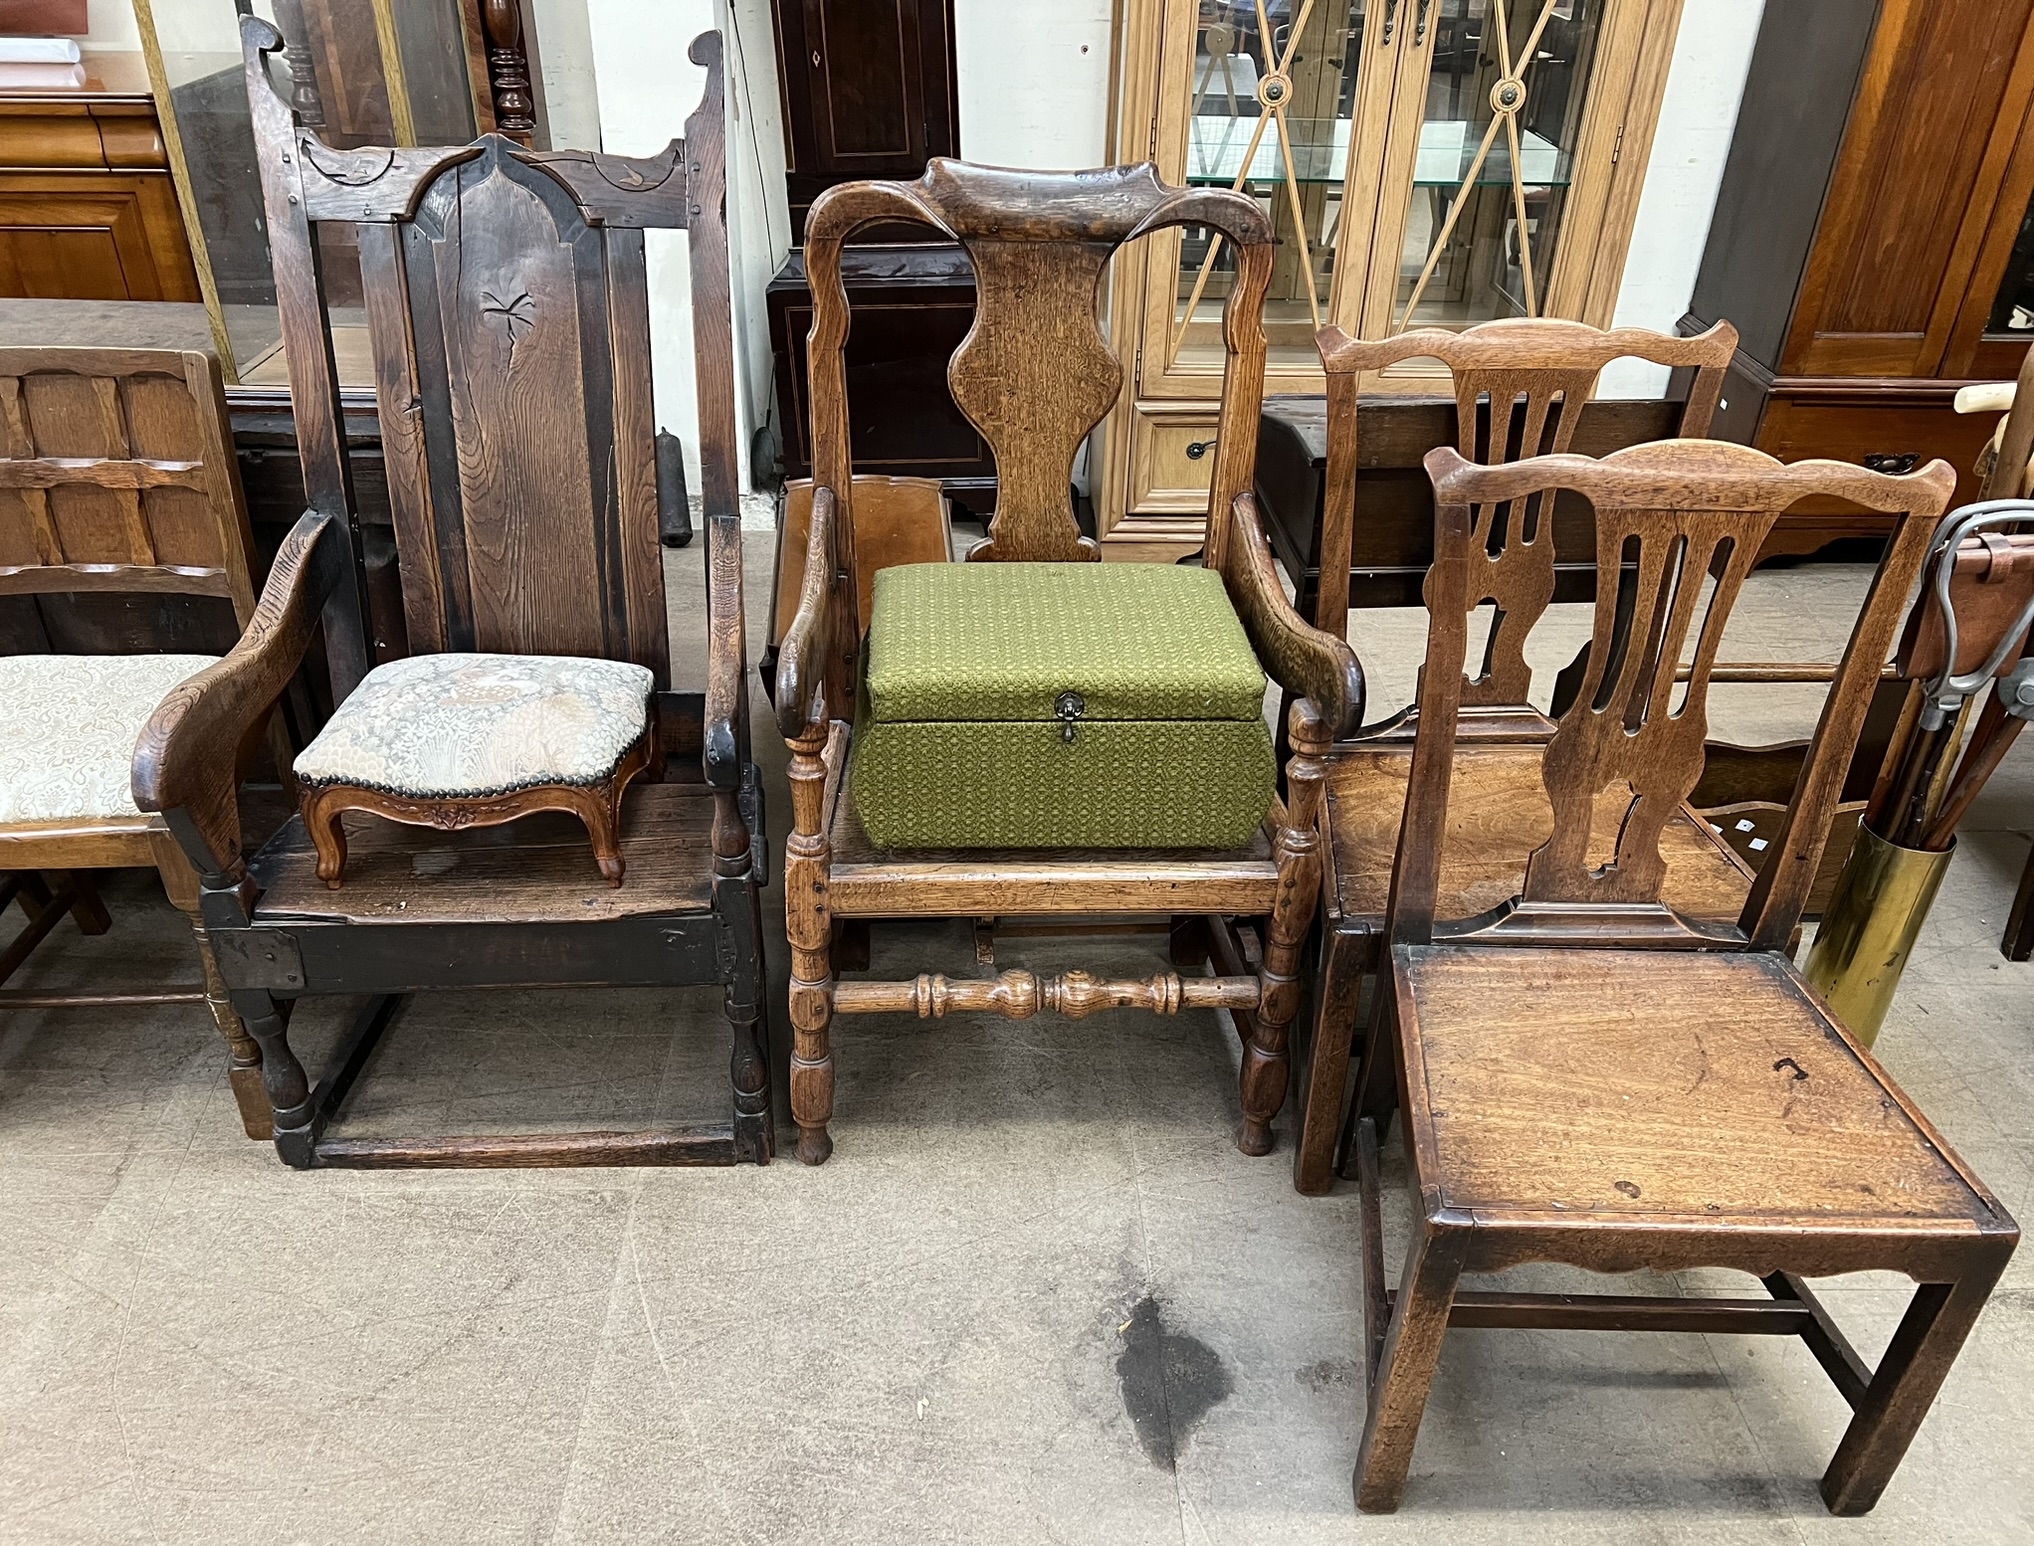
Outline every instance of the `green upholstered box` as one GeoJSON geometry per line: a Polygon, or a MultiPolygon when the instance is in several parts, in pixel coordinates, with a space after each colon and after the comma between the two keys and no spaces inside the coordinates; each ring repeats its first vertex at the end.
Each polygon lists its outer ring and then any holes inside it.
{"type": "Polygon", "coordinates": [[[1274,752],[1262,709],[1265,679],[1217,572],[1169,565],[1078,563],[957,563],[896,566],[877,573],[851,764],[852,795],[869,839],[878,846],[905,848],[1236,848],[1250,841],[1269,809],[1275,786],[1274,752]]]}

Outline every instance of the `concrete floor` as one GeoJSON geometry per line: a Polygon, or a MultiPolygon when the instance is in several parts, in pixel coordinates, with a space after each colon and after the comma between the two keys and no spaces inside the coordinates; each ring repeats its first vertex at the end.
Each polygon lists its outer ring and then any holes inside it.
{"type": "MultiPolygon", "coordinates": [[[[1252,1161],[1233,1150],[1235,1040],[1215,1014],[1023,1022],[858,1018],[838,1034],[837,1156],[822,1170],[294,1173],[238,1134],[217,1038],[201,1012],[18,1014],[0,1020],[0,1541],[46,1543],[981,1541],[1998,1542],[2034,1540],[2034,1251],[2017,1260],[1877,1513],[1832,1521],[1814,1493],[1847,1411],[1800,1344],[1744,1338],[1458,1331],[1446,1350],[1402,1514],[1358,1520],[1348,1486],[1361,1410],[1354,1189],[1306,1200],[1290,1191],[1287,1153],[1252,1161]]],[[[413,1004],[366,1076],[349,1121],[359,1131],[577,1126],[717,1109],[726,1049],[715,992],[462,995],[413,1004]]],[[[2018,752],[1976,811],[1879,1052],[2007,1205],[2034,1219],[2034,967],[2003,964],[1995,943],[2034,825],[2034,758],[2018,752]]],[[[109,880],[116,929],[96,941],[62,930],[30,981],[128,983],[187,972],[186,942],[148,875],[109,880]]],[[[1861,575],[1824,567],[1757,576],[1725,655],[1772,658],[1828,645],[1861,575]]],[[[1422,638],[1416,615],[1366,614],[1356,625],[1380,711],[1408,693],[1422,638]]],[[[1805,730],[1814,691],[1719,690],[1718,729],[1742,740],[1805,730]]],[[[1003,960],[1154,969],[1162,939],[1004,943],[1003,960]]],[[[960,927],[878,933],[878,968],[974,970],[970,936],[960,927]]],[[[1898,1280],[1845,1279],[1824,1289],[1873,1357],[1905,1302],[1898,1280]]],[[[306,1006],[305,1050],[319,1055],[350,1006],[306,1006]]],[[[783,832],[782,753],[762,719],[756,737],[783,832]]],[[[673,562],[677,616],[696,593],[697,548],[673,562]]],[[[749,564],[752,611],[768,599],[768,548],[759,538],[749,564]]],[[[770,943],[782,1040],[782,933],[770,943]]]]}

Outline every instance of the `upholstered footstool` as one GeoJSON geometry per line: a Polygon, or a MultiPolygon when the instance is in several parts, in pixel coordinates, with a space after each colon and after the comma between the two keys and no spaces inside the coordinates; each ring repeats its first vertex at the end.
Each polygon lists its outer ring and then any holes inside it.
{"type": "Polygon", "coordinates": [[[642,665],[594,658],[458,653],[408,657],[373,669],[294,763],[304,822],[318,854],[318,874],[331,888],[340,886],[347,851],[341,813],[359,809],[401,823],[450,829],[498,824],[541,810],[568,810],[584,821],[600,871],[615,886],[624,878],[618,818],[625,785],[653,763],[655,748],[650,702],[655,679],[642,665]]]}

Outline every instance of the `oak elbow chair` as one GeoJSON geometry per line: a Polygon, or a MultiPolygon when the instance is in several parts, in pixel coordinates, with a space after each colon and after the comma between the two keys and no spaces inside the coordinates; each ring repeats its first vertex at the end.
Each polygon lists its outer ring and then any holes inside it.
{"type": "MultiPolygon", "coordinates": [[[[244,629],[256,611],[249,557],[252,545],[217,362],[203,352],[50,347],[0,349],[0,403],[6,438],[0,449],[0,594],[34,610],[37,597],[144,595],[213,598],[244,629]]],[[[271,1114],[260,1083],[260,1052],[228,999],[199,910],[198,875],[161,818],[136,805],[130,787],[135,740],[164,694],[218,659],[205,653],[79,654],[59,649],[0,657],[0,898],[21,901],[30,924],[0,951],[0,983],[6,980],[68,911],[88,935],[111,926],[86,872],[103,867],[152,866],[159,871],[170,901],[191,919],[202,976],[200,984],[135,991],[0,992],[0,1009],[185,1002],[207,1004],[229,1048],[231,1085],[247,1135],[268,1138],[271,1114]]],[[[277,766],[287,771],[290,749],[279,722],[264,712],[248,717],[245,736],[219,750],[220,781],[231,787],[265,731],[277,766]]],[[[39,613],[30,631],[47,634],[39,613]]]]}
{"type": "MultiPolygon", "coordinates": [[[[1294,614],[1275,573],[1250,490],[1265,348],[1261,314],[1274,252],[1269,225],[1255,203],[1233,192],[1166,187],[1149,165],[1067,174],[1018,173],[935,159],[920,181],[843,184],[815,201],[807,226],[806,263],[815,299],[810,351],[815,486],[798,609],[781,644],[775,703],[789,749],[794,822],[785,857],[794,1047],[790,1080],[800,1159],[816,1165],[830,1155],[834,1084],[831,1024],[836,1013],[994,1011],[1017,1019],[1050,1007],[1075,1016],[1115,1007],[1228,1007],[1247,1019],[1238,1146],[1262,1154],[1286,1090],[1286,1032],[1299,1001],[1298,961],[1316,900],[1320,754],[1361,717],[1361,677],[1352,652],[1294,614]],[[1247,718],[1258,725],[1264,671],[1295,695],[1287,798],[1243,844],[1226,849],[877,847],[851,765],[867,626],[856,592],[856,527],[843,356],[850,315],[839,266],[842,242],[872,221],[921,223],[966,247],[976,271],[977,319],[948,367],[955,399],[993,449],[998,475],[996,514],[968,560],[998,564],[1015,593],[1040,571],[1081,571],[1101,554],[1077,529],[1068,477],[1080,444],[1117,398],[1124,373],[1097,324],[1098,284],[1110,254],[1127,241],[1180,225],[1212,228],[1233,244],[1238,270],[1224,310],[1225,367],[1204,561],[1219,579],[1212,603],[1199,571],[1143,568],[1139,588],[1177,578],[1204,622],[1211,604],[1229,614],[1249,674],[1247,718]],[[1264,919],[1262,970],[1210,977],[1161,973],[1146,981],[1099,981],[1079,971],[1043,981],[1022,970],[985,980],[835,981],[834,926],[872,918],[1156,916],[1264,919]]],[[[1056,742],[1060,714],[1071,745],[1083,700],[1066,692],[1037,729],[1056,742]]],[[[876,576],[874,616],[883,619],[885,584],[952,568],[925,564],[876,576]]],[[[1067,815],[1064,791],[1046,785],[1021,815],[1067,815]]],[[[1133,757],[1121,769],[1133,791],[1141,769],[1133,757]]],[[[1264,742],[1265,798],[1270,799],[1271,751],[1264,742]]],[[[1092,717],[1077,733],[1102,734],[1092,717]]]]}
{"type": "Polygon", "coordinates": [[[1378,1117],[1357,1120],[1368,1405],[1354,1483],[1359,1509],[1388,1512],[1399,1504],[1429,1388],[1449,1326],[1799,1334],[1855,1412],[1821,1486],[1832,1512],[1860,1514],[1876,1503],[2018,1239],[2013,1221],[1802,980],[1786,952],[1816,872],[1828,819],[1906,600],[1955,479],[1944,462],[1900,479],[1833,462],[1778,463],[1749,447],[1674,440],[1624,450],[1599,461],[1563,455],[1479,468],[1445,447],[1427,457],[1437,492],[1436,558],[1427,590],[1431,621],[1403,826],[1397,839],[1378,994],[1361,1079],[1396,1078],[1415,1228],[1396,1292],[1387,1289],[1379,1218],[1378,1117]],[[1665,897],[1674,861],[1667,838],[1700,771],[1708,688],[1725,619],[1776,515],[1808,495],[1836,496],[1901,518],[1837,673],[1769,858],[1732,921],[1687,915],[1665,897]],[[1560,489],[1589,499],[1597,530],[1599,641],[1622,609],[1640,621],[1617,649],[1592,651],[1578,694],[1556,721],[1539,768],[1554,819],[1507,901],[1453,917],[1451,763],[1478,750],[1458,737],[1466,698],[1467,618],[1486,592],[1487,541],[1476,512],[1560,489]],[[1537,1261],[1611,1272],[1729,1268],[1760,1278],[1766,1297],[1694,1298],[1459,1291],[1459,1279],[1537,1261]],[[1920,1286],[1876,1371],[1865,1364],[1803,1278],[1866,1270],[1902,1272],[1920,1286]]]}
{"type": "Polygon", "coordinates": [[[266,72],[282,38],[260,18],[244,17],[241,32],[298,426],[313,506],[287,537],[245,639],[222,661],[178,688],[149,723],[134,761],[138,803],[162,815],[204,877],[202,904],[234,1003],[260,1044],[278,1151],[291,1166],[766,1162],[773,1150],[758,898],[760,802],[748,748],[728,290],[720,37],[704,33],[691,48],[707,82],[684,139],[652,159],[526,150],[496,135],[463,147],[334,149],[297,123],[266,72]],[[638,1131],[417,1138],[348,1137],[324,1132],[404,993],[434,988],[721,984],[733,1036],[727,1121],[638,1131]],[[304,755],[327,780],[478,801],[648,761],[609,792],[623,884],[593,867],[578,819],[560,810],[493,826],[514,810],[330,810],[313,799],[258,853],[241,852],[228,765],[218,756],[264,714],[303,657],[322,612],[340,706],[304,755]],[[703,695],[671,691],[659,523],[643,231],[689,231],[707,535],[708,681],[703,695]],[[330,319],[312,240],[323,223],[351,225],[360,251],[410,654],[349,681],[346,646],[361,637],[330,319]],[[288,1010],[300,997],[374,996],[315,1088],[288,1042],[288,1010]],[[329,888],[327,816],[353,851],[341,886],[329,888]]]}

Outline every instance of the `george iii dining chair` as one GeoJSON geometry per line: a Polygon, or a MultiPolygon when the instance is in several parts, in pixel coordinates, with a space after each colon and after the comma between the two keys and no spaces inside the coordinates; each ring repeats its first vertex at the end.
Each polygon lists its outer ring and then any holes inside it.
{"type": "MultiPolygon", "coordinates": [[[[830,189],[811,209],[805,254],[816,306],[810,346],[815,486],[797,610],[780,646],[775,704],[789,749],[794,822],[785,860],[794,1045],[789,1085],[801,1160],[818,1164],[831,1154],[834,1089],[833,1019],[838,1013],[991,1011],[1021,1019],[1051,1007],[1074,1017],[1112,1008],[1228,1008],[1244,1030],[1239,1148],[1266,1153],[1287,1082],[1286,1033],[1302,992],[1297,970],[1318,887],[1319,756],[1361,718],[1362,684],[1353,653],[1294,614],[1276,575],[1250,490],[1265,352],[1262,313],[1274,243],[1262,210],[1231,191],[1167,187],[1149,164],[1062,175],[1001,170],[937,159],[916,183],[862,182],[830,189]],[[852,479],[843,351],[850,317],[839,265],[842,242],[872,222],[919,223],[966,247],[976,271],[977,319],[948,367],[956,401],[995,451],[996,511],[969,565],[993,564],[1011,596],[1044,572],[1091,575],[1079,587],[1100,596],[1116,580],[1192,593],[1197,618],[1234,633],[1248,677],[1244,718],[1259,727],[1264,673],[1294,694],[1286,798],[1241,843],[1209,848],[881,847],[868,836],[872,796],[850,764],[867,629],[857,592],[857,480],[852,479]],[[1180,569],[1105,576],[1096,543],[1080,534],[1068,492],[1077,450],[1119,395],[1124,371],[1097,324],[1098,286],[1111,255],[1126,242],[1182,225],[1219,231],[1236,252],[1236,276],[1225,302],[1222,404],[1205,537],[1206,576],[1180,569]],[[1015,917],[1059,921],[1150,916],[1261,919],[1262,966],[1208,977],[1163,971],[1144,981],[1101,981],[1080,970],[1042,979],[1023,969],[980,980],[836,981],[835,927],[873,918],[1015,917]]],[[[1017,817],[1075,818],[1049,780],[1037,785],[1017,817]]],[[[1119,770],[1132,814],[1160,770],[1131,756],[1119,770]]],[[[884,586],[898,575],[937,578],[941,565],[917,565],[876,575],[873,617],[882,620],[884,586]]],[[[1271,744],[1262,735],[1265,801],[1271,799],[1271,744]]],[[[1078,733],[1097,746],[1107,728],[1088,720],[1078,733]]],[[[1068,692],[1059,707],[1077,717],[1082,699],[1068,692]]],[[[1041,732],[1058,744],[1049,706],[1041,732]]]]}
{"type": "Polygon", "coordinates": [[[759,912],[761,807],[748,747],[726,234],[721,47],[716,33],[692,44],[707,81],[684,138],[651,159],[528,150],[493,134],[466,146],[336,149],[296,122],[266,69],[282,38],[260,18],[243,17],[241,33],[297,420],[312,505],[284,542],[245,638],[224,659],[176,689],[150,721],[134,758],[137,802],[162,816],[204,878],[202,906],[234,1004],[260,1046],[277,1150],[290,1166],[704,1164],[768,1161],[772,1136],[759,912]],[[614,1131],[383,1138],[326,1132],[405,994],[434,989],[720,985],[732,1034],[727,1120],[614,1131]],[[554,810],[491,826],[458,809],[343,813],[348,869],[334,890],[311,804],[254,854],[241,850],[226,747],[260,719],[302,660],[318,622],[355,582],[351,499],[337,409],[333,316],[313,237],[331,223],[357,238],[411,654],[367,671],[304,753],[324,774],[418,799],[491,798],[546,784],[592,784],[648,747],[654,755],[618,801],[614,832],[627,879],[608,885],[572,815],[554,810]],[[672,690],[661,552],[644,231],[688,231],[706,526],[707,654],[703,695],[672,690]],[[323,995],[367,995],[368,1005],[315,1087],[288,1039],[292,1004],[323,995]]]}
{"type": "Polygon", "coordinates": [[[1855,1412],[1821,1485],[1832,1512],[1862,1514],[1878,1500],[2018,1240],[2014,1222],[1796,972],[1788,953],[1853,748],[1906,601],[1955,478],[1944,462],[1900,479],[1829,461],[1782,465],[1749,447],[1674,440],[1591,459],[1555,456],[1480,468],[1445,447],[1427,457],[1437,494],[1436,560],[1427,589],[1431,620],[1404,821],[1397,838],[1378,996],[1360,1079],[1396,1078],[1415,1229],[1395,1293],[1386,1286],[1379,1190],[1379,1118],[1357,1118],[1368,1402],[1354,1484],[1360,1510],[1397,1508],[1446,1331],[1452,1326],[1798,1334],[1855,1412]],[[1898,517],[1887,553],[1856,622],[1769,858],[1731,922],[1686,915],[1666,900],[1670,829],[1700,770],[1708,688],[1724,623],[1765,536],[1781,511],[1807,495],[1835,496],[1898,517]],[[1554,820],[1510,898],[1469,918],[1447,915],[1452,762],[1478,750],[1460,739],[1469,615],[1482,596],[1486,541],[1475,512],[1562,489],[1588,499],[1596,526],[1598,639],[1621,608],[1639,621],[1617,649],[1592,651],[1575,700],[1558,716],[1539,767],[1554,820]],[[1531,1262],[1610,1272],[1723,1268],[1757,1276],[1766,1297],[1722,1298],[1461,1291],[1462,1274],[1501,1273],[1531,1262]],[[1876,1369],[1867,1366],[1805,1280],[1876,1268],[1914,1279],[1916,1296],[1876,1369]]]}

